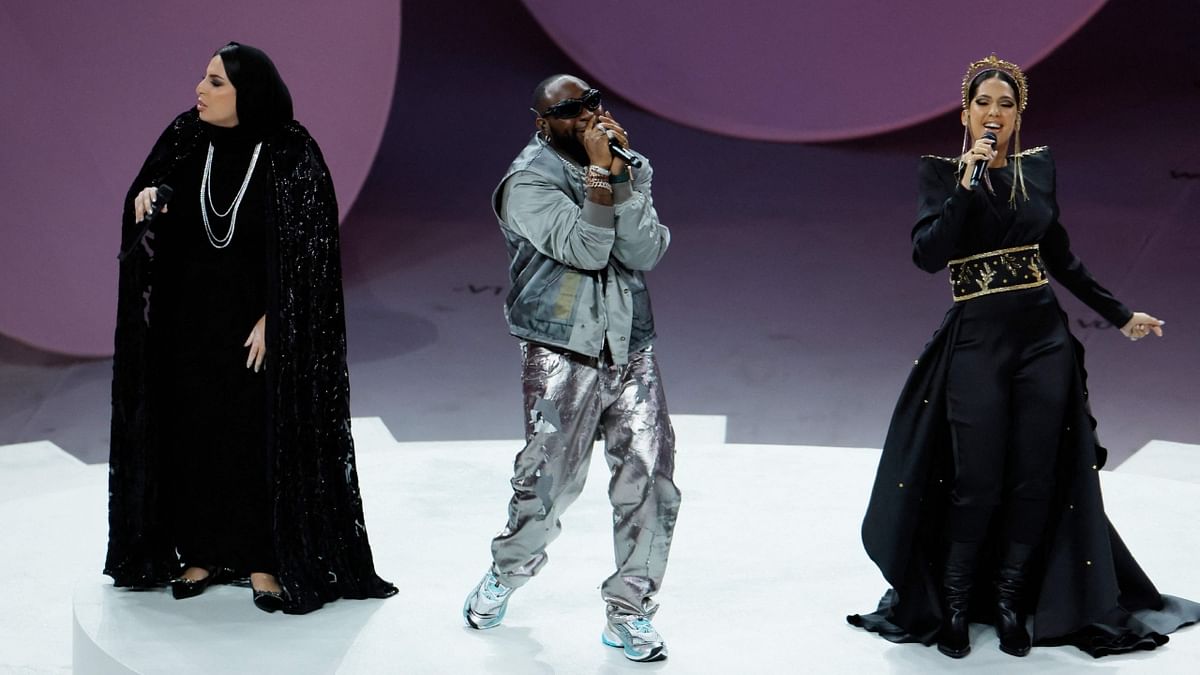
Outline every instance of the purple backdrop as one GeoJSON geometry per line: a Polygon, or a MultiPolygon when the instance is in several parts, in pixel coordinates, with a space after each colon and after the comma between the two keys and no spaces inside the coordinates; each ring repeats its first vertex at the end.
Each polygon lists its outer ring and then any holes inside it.
{"type": "Polygon", "coordinates": [[[399,3],[394,0],[359,0],[349,12],[345,6],[320,0],[250,3],[235,0],[79,3],[61,1],[7,2],[0,8],[0,43],[6,46],[0,84],[6,103],[0,107],[0,203],[4,204],[4,242],[0,254],[0,332],[43,349],[77,355],[111,355],[121,200],[155,139],[173,116],[195,103],[194,89],[212,52],[230,38],[260,47],[270,53],[292,91],[297,115],[322,145],[337,187],[343,215],[349,209],[369,171],[388,118],[398,64],[400,35],[399,3]]]}
{"type": "Polygon", "coordinates": [[[577,63],[628,100],[667,119],[697,128],[742,138],[781,141],[822,141],[846,139],[896,129],[929,119],[958,105],[953,87],[945,85],[961,77],[965,57],[980,58],[989,50],[1029,68],[1071,35],[1104,5],[1104,0],[1011,0],[1005,3],[968,5],[956,0],[925,0],[918,2],[795,0],[785,3],[767,0],[698,0],[609,4],[610,11],[589,12],[583,21],[579,5],[555,0],[522,0],[545,31],[577,63]],[[1012,30],[1015,17],[1020,17],[1020,30],[1012,30]]]}
{"type": "MultiPolygon", "coordinates": [[[[962,131],[954,111],[901,131],[838,143],[808,144],[744,140],[688,128],[610,94],[607,103],[655,164],[655,205],[674,233],[671,252],[649,278],[655,301],[661,359],[673,412],[727,414],[730,441],[879,447],[895,399],[916,355],[950,304],[944,274],[926,275],[911,265],[908,233],[915,210],[916,156],[955,153],[962,131]],[[714,167],[719,174],[697,179],[697,167],[714,167]]],[[[553,72],[575,72],[610,92],[621,90],[620,77],[610,82],[558,49],[520,0],[489,2],[408,2],[397,86],[382,143],[342,238],[354,415],[381,415],[400,440],[517,439],[521,433],[519,354],[501,316],[508,260],[488,200],[494,184],[533,129],[527,98],[536,81],[553,72]]],[[[1031,70],[1032,95],[1022,134],[1026,145],[1052,144],[1059,167],[1059,201],[1076,250],[1105,284],[1128,304],[1168,319],[1167,337],[1131,344],[1059,288],[1073,330],[1087,346],[1091,401],[1114,465],[1152,438],[1199,442],[1200,297],[1194,292],[1200,248],[1200,170],[1190,130],[1200,103],[1196,42],[1200,20],[1194,4],[1164,0],[1110,0],[1084,27],[1031,70]]],[[[106,458],[111,362],[79,360],[22,347],[0,337],[0,443],[50,439],[90,462],[106,458]]],[[[954,109],[961,69],[989,46],[951,56],[942,75],[912,81],[937,90],[954,109]]],[[[133,142],[137,162],[175,105],[147,115],[133,142]]],[[[93,221],[105,229],[98,264],[109,265],[114,249],[115,203],[93,221]]],[[[5,108],[4,139],[63,131],[33,122],[10,126],[15,111],[5,108]]],[[[55,181],[92,156],[66,156],[53,172],[33,174],[41,181],[55,181]]],[[[113,189],[122,192],[135,167],[114,169],[113,189]]],[[[1007,16],[1003,25],[1033,26],[1037,12],[1007,16]]],[[[104,282],[99,320],[109,321],[111,286],[104,282]]],[[[31,67],[22,41],[9,58],[31,67]]],[[[924,23],[915,17],[895,30],[922,32],[924,23]]],[[[190,100],[191,66],[179,97],[190,100]]],[[[12,33],[0,8],[0,38],[12,33]]],[[[17,257],[3,250],[0,266],[17,257]]],[[[55,215],[55,202],[38,205],[55,215]]],[[[263,44],[279,58],[282,47],[263,44]]]]}
{"type": "MultiPolygon", "coordinates": [[[[671,252],[648,277],[654,300],[660,359],[673,412],[726,414],[731,441],[877,447],[911,364],[951,303],[944,273],[929,276],[912,266],[909,232],[916,212],[917,156],[956,153],[963,133],[955,111],[901,131],[841,143],[807,144],[751,141],[704,133],[629,105],[618,94],[606,102],[655,164],[655,206],[673,233],[671,252]],[[697,167],[719,167],[716,174],[698,176],[697,167]]],[[[520,437],[519,355],[501,314],[508,260],[488,200],[496,182],[534,128],[527,97],[538,80],[554,72],[574,72],[607,91],[621,90],[561,52],[515,0],[465,13],[452,3],[407,5],[399,95],[379,155],[342,241],[355,415],[380,415],[402,440],[520,437]],[[434,130],[428,110],[449,93],[488,103],[484,106],[441,106],[434,130]]],[[[1073,329],[1087,345],[1092,403],[1115,464],[1152,438],[1198,442],[1200,297],[1195,294],[1194,260],[1200,259],[1200,179],[1200,171],[1187,130],[1200,103],[1195,36],[1200,33],[1200,11],[1169,0],[1111,0],[1081,30],[1030,71],[1031,99],[1022,134],[1026,146],[1052,145],[1059,165],[1060,205],[1075,249],[1104,284],[1130,305],[1168,320],[1168,337],[1131,344],[1058,287],[1073,329]]],[[[965,48],[932,83],[954,107],[962,69],[988,52],[965,48]]],[[[1030,16],[1013,13],[1004,23],[1032,24],[1030,16]]]]}

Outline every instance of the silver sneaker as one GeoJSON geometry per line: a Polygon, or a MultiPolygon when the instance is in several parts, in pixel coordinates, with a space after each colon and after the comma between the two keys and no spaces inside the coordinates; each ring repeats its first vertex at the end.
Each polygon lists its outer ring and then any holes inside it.
{"type": "Polygon", "coordinates": [[[499,625],[503,619],[507,608],[507,603],[514,589],[507,587],[501,583],[490,568],[479,583],[467,597],[463,607],[463,616],[468,626],[477,629],[488,629],[499,625]]]}
{"type": "Polygon", "coordinates": [[[639,662],[647,662],[665,659],[668,654],[666,645],[647,617],[643,616],[610,617],[602,634],[602,642],[608,646],[622,648],[627,659],[639,662]]]}

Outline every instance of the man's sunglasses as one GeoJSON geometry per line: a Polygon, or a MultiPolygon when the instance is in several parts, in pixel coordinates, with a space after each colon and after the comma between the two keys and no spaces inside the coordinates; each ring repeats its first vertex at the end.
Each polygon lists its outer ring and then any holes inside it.
{"type": "Polygon", "coordinates": [[[588,89],[578,98],[565,99],[547,108],[545,112],[538,114],[543,117],[552,117],[560,119],[571,119],[581,115],[585,107],[590,111],[596,111],[601,106],[601,92],[596,89],[588,89]]]}

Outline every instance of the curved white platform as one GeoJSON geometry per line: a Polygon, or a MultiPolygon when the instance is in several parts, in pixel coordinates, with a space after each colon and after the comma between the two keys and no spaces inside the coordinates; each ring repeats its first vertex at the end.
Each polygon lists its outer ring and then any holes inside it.
{"type": "MultiPolygon", "coordinates": [[[[681,418],[677,480],[685,495],[657,626],[668,640],[672,657],[662,665],[635,665],[598,641],[604,611],[596,588],[612,567],[605,467],[597,455],[589,487],[564,520],[565,533],[550,550],[551,562],[537,580],[514,595],[504,626],[485,633],[466,629],[459,618],[462,599],[488,564],[488,540],[503,524],[511,458],[519,442],[395,443],[381,423],[355,420],[368,522],[379,570],[402,588],[400,596],[384,601],[340,601],[307,616],[267,615],[255,609],[245,588],[217,587],[194,599],[175,602],[166,591],[139,593],[114,589],[96,572],[102,561],[105,527],[105,468],[21,460],[19,470],[0,459],[0,484],[19,496],[0,500],[6,555],[0,557],[0,589],[7,601],[0,616],[0,672],[68,672],[73,658],[76,673],[600,673],[670,669],[680,673],[783,672],[835,673],[859,671],[1008,673],[1019,664],[997,651],[993,634],[977,626],[974,653],[964,661],[952,662],[931,649],[890,643],[844,624],[844,614],[871,609],[884,587],[881,578],[860,547],[858,529],[878,454],[878,450],[792,446],[724,445],[721,424],[681,418]]],[[[1108,513],[1146,570],[1164,592],[1200,599],[1200,578],[1193,566],[1200,535],[1192,526],[1200,515],[1200,484],[1117,471],[1103,474],[1108,513]]],[[[1037,648],[1020,667],[1056,671],[1192,673],[1200,657],[1200,630],[1184,629],[1158,652],[1094,660],[1074,648],[1037,648]]],[[[0,458],[43,452],[44,448],[10,446],[0,449],[0,458]]]]}

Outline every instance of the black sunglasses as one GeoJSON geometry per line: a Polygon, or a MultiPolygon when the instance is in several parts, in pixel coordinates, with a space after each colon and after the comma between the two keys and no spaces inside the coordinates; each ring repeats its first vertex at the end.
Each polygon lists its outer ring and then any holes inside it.
{"type": "Polygon", "coordinates": [[[538,114],[543,117],[554,117],[560,119],[571,119],[581,115],[585,107],[590,111],[596,111],[601,106],[601,92],[597,89],[588,89],[578,98],[565,99],[551,106],[543,113],[538,114]]]}

